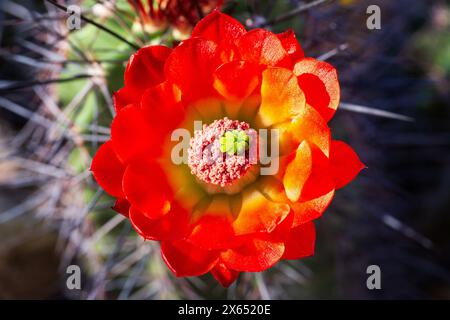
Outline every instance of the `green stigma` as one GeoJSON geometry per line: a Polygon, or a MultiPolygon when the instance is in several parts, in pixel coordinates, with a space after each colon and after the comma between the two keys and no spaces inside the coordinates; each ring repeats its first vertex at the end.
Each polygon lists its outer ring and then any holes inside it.
{"type": "Polygon", "coordinates": [[[234,130],[230,131],[226,131],[224,135],[220,139],[220,150],[222,153],[226,153],[231,156],[237,154],[242,154],[246,150],[248,150],[249,146],[250,138],[245,131],[241,130],[234,130]]]}

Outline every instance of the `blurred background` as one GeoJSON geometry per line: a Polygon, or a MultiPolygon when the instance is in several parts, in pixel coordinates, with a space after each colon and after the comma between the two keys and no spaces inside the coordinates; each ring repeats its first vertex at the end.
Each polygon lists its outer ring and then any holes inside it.
{"type": "Polygon", "coordinates": [[[123,85],[123,73],[127,60],[137,47],[147,44],[175,45],[188,36],[193,24],[222,1],[153,1],[156,9],[151,12],[136,1],[57,1],[61,8],[43,0],[1,0],[0,9],[0,299],[7,299],[407,299],[450,299],[450,2],[443,0],[340,0],[224,1],[222,10],[244,23],[248,29],[264,27],[278,33],[292,27],[307,55],[328,61],[338,69],[343,101],[330,125],[335,138],[349,142],[368,167],[347,187],[338,191],[330,208],[316,224],[318,230],[315,256],[300,261],[284,261],[266,272],[244,274],[228,289],[224,289],[211,277],[176,279],[162,262],[157,243],[143,241],[132,229],[128,221],[110,209],[114,202],[94,182],[89,171],[92,156],[99,145],[108,139],[113,110],[111,94],[123,85]],[[81,290],[68,290],[66,268],[73,264],[79,265],[82,273],[81,290]],[[381,290],[368,290],[366,268],[373,263],[381,268],[381,290]],[[85,18],[79,29],[71,30],[65,6],[79,5],[85,18]],[[368,5],[377,5],[381,11],[381,29],[369,30],[366,25],[368,5]]]}

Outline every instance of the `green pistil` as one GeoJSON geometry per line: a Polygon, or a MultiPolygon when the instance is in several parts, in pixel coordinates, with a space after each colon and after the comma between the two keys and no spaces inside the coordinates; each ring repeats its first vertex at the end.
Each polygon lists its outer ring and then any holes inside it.
{"type": "Polygon", "coordinates": [[[226,131],[224,135],[220,139],[220,150],[222,153],[226,153],[231,156],[235,154],[243,154],[244,150],[248,150],[249,146],[250,137],[242,130],[233,130],[231,131],[226,131]]]}

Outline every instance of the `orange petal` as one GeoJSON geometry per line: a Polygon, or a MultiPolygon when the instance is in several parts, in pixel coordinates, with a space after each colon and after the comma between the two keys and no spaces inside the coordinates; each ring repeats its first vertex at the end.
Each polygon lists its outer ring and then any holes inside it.
{"type": "Polygon", "coordinates": [[[329,151],[331,140],[331,133],[327,123],[317,111],[306,103],[305,109],[303,107],[298,115],[289,122],[282,123],[273,127],[279,130],[279,137],[280,155],[284,155],[288,154],[298,146],[301,142],[306,141],[312,146],[316,146],[327,156],[329,156],[329,151]]]}
{"type": "Polygon", "coordinates": [[[258,232],[271,232],[284,220],[289,213],[290,209],[289,205],[282,203],[273,202],[269,200],[257,190],[252,189],[244,191],[242,203],[242,207],[236,220],[234,221],[233,225],[236,235],[241,235],[258,232]]]}
{"type": "Polygon", "coordinates": [[[221,258],[226,266],[231,269],[239,271],[256,272],[265,270],[271,267],[279,261],[283,254],[285,246],[282,242],[277,242],[270,239],[270,237],[261,235],[247,240],[244,245],[237,248],[231,249],[221,253],[221,258]]]}
{"type": "Polygon", "coordinates": [[[257,185],[258,190],[270,199],[275,202],[281,202],[288,203],[289,201],[286,195],[284,186],[282,182],[273,176],[265,176],[260,178],[258,181],[258,187],[257,185]]]}
{"type": "Polygon", "coordinates": [[[294,63],[304,57],[304,53],[297,39],[293,30],[291,29],[290,29],[286,31],[277,35],[283,46],[291,58],[293,62],[294,63]]]}
{"type": "Polygon", "coordinates": [[[277,123],[281,123],[290,119],[297,115],[305,105],[305,97],[297,82],[296,78],[292,71],[282,68],[269,68],[263,72],[261,91],[261,97],[262,99],[259,111],[259,117],[262,125],[267,127],[277,123]]]}
{"type": "Polygon", "coordinates": [[[213,74],[215,70],[221,63],[217,46],[214,41],[198,38],[192,38],[182,42],[182,44],[175,48],[172,53],[168,58],[165,65],[165,73],[168,80],[176,85],[181,89],[183,97],[190,101],[204,98],[208,98],[216,95],[213,85],[213,74]]]}
{"type": "Polygon", "coordinates": [[[114,151],[111,141],[106,141],[98,150],[92,161],[91,169],[95,179],[106,192],[114,197],[123,198],[124,194],[122,188],[122,181],[125,169],[125,166],[120,161],[114,151]]]}
{"type": "Polygon", "coordinates": [[[292,260],[314,255],[315,241],[316,234],[315,227],[313,222],[309,222],[298,226],[291,229],[288,239],[285,242],[285,250],[282,258],[292,260]]]}
{"type": "Polygon", "coordinates": [[[260,71],[259,67],[257,65],[244,61],[233,61],[222,65],[216,70],[215,75],[214,88],[224,97],[230,100],[239,100],[247,98],[255,89],[258,85],[260,81],[259,79],[260,71]]]}
{"type": "Polygon", "coordinates": [[[177,277],[194,276],[199,276],[208,272],[215,266],[218,260],[218,251],[209,251],[203,250],[184,240],[176,240],[174,241],[161,241],[161,252],[163,259],[169,268],[177,277]]]}
{"type": "Polygon", "coordinates": [[[292,203],[287,198],[285,193],[283,183],[271,176],[267,176],[260,180],[259,189],[268,197],[274,201],[289,203],[292,210],[293,216],[292,226],[294,227],[316,219],[320,217],[332,201],[334,194],[334,189],[323,195],[313,199],[305,201],[300,201],[292,203]]]}
{"type": "Polygon", "coordinates": [[[292,120],[290,129],[293,138],[296,143],[300,143],[306,140],[308,143],[313,144],[320,148],[325,155],[329,156],[329,151],[331,139],[331,135],[330,130],[326,122],[315,109],[307,104],[301,111],[297,117],[292,120]]]}
{"type": "Polygon", "coordinates": [[[294,67],[294,72],[298,78],[298,82],[306,97],[306,102],[319,111],[319,112],[326,121],[329,121],[332,117],[339,104],[340,96],[340,89],[336,69],[328,63],[311,58],[306,58],[297,62],[294,67]]]}
{"type": "Polygon", "coordinates": [[[253,29],[235,41],[241,58],[241,59],[247,61],[258,64],[270,66],[278,66],[289,67],[291,62],[289,57],[281,42],[276,35],[269,31],[262,29],[253,29]]]}
{"type": "Polygon", "coordinates": [[[310,200],[301,202],[297,202],[290,205],[294,213],[294,218],[293,225],[294,227],[308,222],[316,219],[320,217],[332,201],[335,192],[334,189],[328,193],[317,198],[310,200]]]}
{"type": "Polygon", "coordinates": [[[345,143],[341,141],[333,140],[331,143],[330,157],[330,161],[333,178],[336,188],[340,188],[344,186],[353,180],[357,175],[365,166],[360,160],[358,156],[350,146],[345,143]]]}
{"type": "Polygon", "coordinates": [[[234,270],[230,269],[220,260],[219,260],[216,265],[212,270],[211,268],[211,273],[217,281],[219,281],[223,287],[228,287],[236,280],[240,273],[239,271],[234,270]]]}
{"type": "Polygon", "coordinates": [[[298,200],[302,192],[303,187],[311,174],[313,165],[312,160],[312,152],[307,142],[305,141],[299,145],[295,154],[295,158],[289,163],[286,169],[283,179],[283,183],[285,188],[286,194],[289,199],[294,202],[298,200]]]}

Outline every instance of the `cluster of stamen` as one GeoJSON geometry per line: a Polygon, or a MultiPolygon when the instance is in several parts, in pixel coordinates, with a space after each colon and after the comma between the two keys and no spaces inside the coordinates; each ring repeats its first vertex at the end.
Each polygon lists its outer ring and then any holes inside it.
{"type": "Polygon", "coordinates": [[[255,162],[250,147],[252,140],[256,140],[256,131],[250,128],[247,123],[236,120],[231,120],[225,117],[208,125],[203,125],[202,130],[196,130],[193,137],[190,141],[190,147],[188,151],[188,164],[191,170],[191,173],[201,180],[210,184],[219,185],[223,187],[231,184],[242,177],[255,162]]]}

